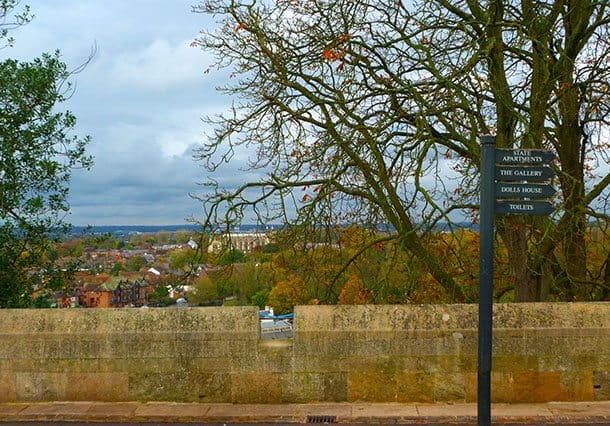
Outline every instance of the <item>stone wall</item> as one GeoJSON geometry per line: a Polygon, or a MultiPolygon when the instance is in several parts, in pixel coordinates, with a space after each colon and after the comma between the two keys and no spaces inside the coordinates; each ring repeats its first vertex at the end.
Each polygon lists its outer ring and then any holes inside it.
{"type": "MultiPolygon", "coordinates": [[[[174,401],[260,403],[331,401],[476,401],[477,341],[477,305],[374,306],[302,306],[295,309],[294,340],[261,340],[256,307],[150,309],[0,310],[0,401],[98,400],[113,401],[174,401]]],[[[494,349],[492,380],[492,399],[496,402],[610,400],[610,303],[541,304],[498,304],[494,306],[494,349]]]]}
{"type": "Polygon", "coordinates": [[[259,334],[256,307],[238,308],[104,309],[20,310],[0,310],[0,401],[98,400],[111,401],[146,401],[151,400],[221,402],[241,399],[238,383],[246,378],[255,365],[259,334]]]}
{"type": "MultiPolygon", "coordinates": [[[[333,306],[299,307],[295,314],[294,367],[293,376],[331,384],[328,389],[334,389],[333,399],[353,401],[477,401],[477,305],[427,305],[422,306],[333,306]]],[[[492,401],[497,402],[537,402],[557,400],[610,400],[610,303],[541,304],[495,304],[494,309],[494,326],[492,376],[492,401]]]]}

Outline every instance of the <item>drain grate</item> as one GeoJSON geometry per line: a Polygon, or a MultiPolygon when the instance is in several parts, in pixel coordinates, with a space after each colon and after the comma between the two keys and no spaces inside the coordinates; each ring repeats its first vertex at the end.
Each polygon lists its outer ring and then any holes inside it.
{"type": "Polygon", "coordinates": [[[323,415],[315,415],[311,416],[307,416],[307,423],[324,424],[337,423],[337,417],[335,416],[323,415]]]}

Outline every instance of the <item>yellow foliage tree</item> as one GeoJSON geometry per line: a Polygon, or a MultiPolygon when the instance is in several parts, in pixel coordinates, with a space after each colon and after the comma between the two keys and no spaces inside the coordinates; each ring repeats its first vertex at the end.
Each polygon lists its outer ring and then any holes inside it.
{"type": "Polygon", "coordinates": [[[275,314],[291,313],[295,305],[306,304],[309,299],[304,281],[299,277],[290,274],[283,280],[279,281],[269,294],[268,303],[273,306],[275,314]]]}
{"type": "Polygon", "coordinates": [[[338,304],[345,304],[356,305],[370,303],[369,299],[371,295],[369,290],[365,287],[361,279],[354,275],[350,275],[347,281],[342,289],[339,297],[338,304]]]}

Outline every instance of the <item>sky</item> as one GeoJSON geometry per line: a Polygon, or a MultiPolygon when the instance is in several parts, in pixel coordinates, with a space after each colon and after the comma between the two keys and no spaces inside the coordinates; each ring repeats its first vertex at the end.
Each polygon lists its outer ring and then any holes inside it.
{"type": "MultiPolygon", "coordinates": [[[[16,41],[13,47],[0,50],[0,59],[11,57],[23,60],[31,60],[45,52],[61,51],[62,59],[70,69],[76,69],[95,53],[89,64],[71,80],[77,88],[73,95],[61,108],[72,110],[78,121],[74,133],[80,136],[90,135],[92,139],[87,151],[95,158],[91,171],[75,170],[72,176],[69,199],[71,210],[65,221],[74,225],[183,225],[190,217],[201,218],[203,212],[201,204],[188,194],[202,194],[203,188],[197,184],[207,180],[206,172],[192,158],[193,149],[203,142],[210,130],[200,118],[226,111],[231,101],[214,89],[228,81],[227,71],[208,70],[213,60],[209,53],[190,45],[199,32],[215,25],[209,16],[190,12],[198,0],[21,0],[22,5],[28,4],[35,16],[31,23],[11,32],[16,41]]],[[[235,187],[247,179],[241,168],[244,163],[235,160],[211,177],[225,187],[235,187]]]]}
{"type": "MultiPolygon", "coordinates": [[[[80,136],[89,135],[93,138],[87,149],[96,162],[90,171],[78,170],[73,172],[70,188],[71,213],[65,220],[74,225],[159,225],[182,224],[191,216],[201,217],[201,204],[188,195],[203,191],[198,183],[206,180],[205,172],[192,158],[192,149],[205,140],[208,129],[200,118],[226,110],[230,101],[215,91],[225,77],[219,72],[203,73],[211,63],[211,56],[199,48],[189,46],[200,31],[214,25],[208,16],[190,12],[196,0],[21,0],[21,5],[28,4],[35,17],[29,24],[12,32],[16,45],[0,51],[1,56],[29,60],[57,49],[69,69],[75,69],[86,61],[93,49],[96,53],[84,70],[72,78],[77,90],[60,109],[72,111],[78,120],[74,133],[80,136]]],[[[234,169],[228,181],[237,179],[239,173],[234,169]]],[[[216,180],[223,181],[224,176],[215,176],[216,180]]]]}

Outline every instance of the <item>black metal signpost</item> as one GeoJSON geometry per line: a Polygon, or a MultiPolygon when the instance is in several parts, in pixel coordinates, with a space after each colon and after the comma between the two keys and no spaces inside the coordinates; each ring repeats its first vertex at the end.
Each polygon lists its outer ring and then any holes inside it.
{"type": "Polygon", "coordinates": [[[478,322],[479,326],[478,337],[478,421],[480,426],[491,425],[491,384],[492,332],[492,303],[493,281],[493,260],[494,254],[493,245],[494,235],[493,222],[495,198],[494,194],[495,136],[483,136],[481,142],[480,218],[480,270],[478,322]]]}
{"type": "Polygon", "coordinates": [[[481,136],[480,227],[480,260],[478,362],[478,426],[491,426],[491,375],[492,353],[493,273],[494,214],[549,215],[554,209],[549,201],[530,200],[551,197],[557,192],[551,185],[531,182],[541,182],[551,179],[554,175],[553,171],[546,165],[554,159],[552,151],[512,149],[495,149],[495,136],[481,136]]]}

